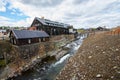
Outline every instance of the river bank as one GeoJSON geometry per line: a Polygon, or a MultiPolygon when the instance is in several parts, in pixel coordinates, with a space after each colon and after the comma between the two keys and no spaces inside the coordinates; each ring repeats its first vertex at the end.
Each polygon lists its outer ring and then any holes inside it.
{"type": "MultiPolygon", "coordinates": [[[[84,37],[81,37],[80,39],[73,41],[65,46],[64,45],[63,50],[67,48],[69,48],[68,52],[67,52],[61,57],[60,55],[60,58],[56,60],[51,60],[51,59],[47,61],[46,62],[46,58],[44,62],[42,61],[44,63],[39,62],[41,63],[36,64],[33,68],[28,70],[24,72],[20,75],[19,76],[8,79],[8,80],[12,80],[10,79],[15,80],[54,80],[61,70],[66,64],[66,63],[69,58],[70,57],[74,55],[74,52],[75,54],[82,43],[84,37]]],[[[65,51],[60,51],[60,53],[64,54],[61,52],[63,52],[65,51]]]]}
{"type": "Polygon", "coordinates": [[[76,54],[68,60],[67,64],[57,77],[56,80],[119,80],[120,78],[120,46],[120,36],[116,35],[113,35],[105,33],[99,33],[97,34],[89,36],[91,37],[86,38],[76,54]]]}
{"type": "Polygon", "coordinates": [[[33,67],[38,63],[40,63],[42,59],[50,57],[57,59],[58,59],[66,54],[67,50],[63,50],[63,48],[61,47],[63,47],[67,44],[72,43],[70,42],[74,40],[74,35],[61,35],[57,36],[53,36],[51,37],[49,42],[43,42],[32,44],[19,46],[13,45],[8,42],[8,43],[3,43],[3,40],[1,43],[4,45],[2,46],[1,44],[0,47],[2,48],[2,52],[0,52],[5,54],[5,58],[4,59],[6,62],[6,66],[5,66],[3,70],[0,71],[0,79],[5,79],[19,75],[21,75],[23,71],[25,71],[33,67]],[[10,48],[8,45],[9,44],[12,46],[10,48]],[[8,46],[8,50],[6,49],[8,46]],[[5,44],[7,46],[4,46],[5,44]],[[59,56],[56,55],[60,54],[59,55],[59,56]],[[8,62],[9,60],[9,63],[7,63],[8,62]]]}

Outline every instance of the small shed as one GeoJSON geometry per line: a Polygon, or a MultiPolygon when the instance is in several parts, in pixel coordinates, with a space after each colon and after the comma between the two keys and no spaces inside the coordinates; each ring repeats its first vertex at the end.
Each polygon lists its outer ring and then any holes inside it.
{"type": "Polygon", "coordinates": [[[10,32],[9,39],[10,37],[10,42],[15,45],[25,45],[35,43],[44,42],[49,41],[49,36],[46,32],[42,31],[37,31],[23,30],[13,30],[10,32]]]}

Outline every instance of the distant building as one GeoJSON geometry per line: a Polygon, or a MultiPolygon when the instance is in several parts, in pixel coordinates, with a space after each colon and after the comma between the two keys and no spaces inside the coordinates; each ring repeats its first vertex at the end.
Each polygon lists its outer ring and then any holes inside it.
{"type": "Polygon", "coordinates": [[[73,29],[73,25],[72,27],[71,25],[58,22],[49,20],[47,19],[35,17],[35,18],[32,23],[30,28],[28,29],[31,30],[35,30],[44,31],[50,35],[58,35],[65,34],[74,33],[73,29]],[[36,28],[35,29],[35,27],[36,27],[36,28]]]}
{"type": "Polygon", "coordinates": [[[7,33],[7,31],[5,30],[0,29],[0,33],[3,33],[1,34],[6,35],[7,33]]]}
{"type": "Polygon", "coordinates": [[[35,43],[49,41],[49,36],[46,32],[42,31],[37,31],[23,30],[13,30],[10,32],[10,36],[8,37],[10,37],[10,41],[12,44],[19,45],[23,45],[35,43]]]}
{"type": "Polygon", "coordinates": [[[7,30],[0,29],[0,33],[5,33],[6,31],[7,30]]]}
{"type": "Polygon", "coordinates": [[[105,29],[102,27],[97,27],[96,30],[101,31],[105,29]]]}

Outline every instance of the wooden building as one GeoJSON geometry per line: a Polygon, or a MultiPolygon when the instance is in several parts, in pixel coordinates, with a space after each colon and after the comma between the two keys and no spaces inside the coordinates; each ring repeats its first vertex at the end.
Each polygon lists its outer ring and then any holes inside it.
{"type": "Polygon", "coordinates": [[[36,26],[36,30],[44,31],[50,35],[56,35],[67,34],[72,33],[73,29],[72,31],[73,27],[71,25],[58,22],[49,20],[47,19],[35,17],[35,18],[32,23],[31,25],[31,29],[30,27],[29,30],[34,29],[35,29],[34,26],[35,28],[36,26]]]}
{"type": "Polygon", "coordinates": [[[19,45],[23,45],[35,43],[49,41],[49,36],[46,32],[42,31],[37,31],[23,30],[13,30],[10,32],[10,36],[8,37],[10,37],[10,41],[12,44],[19,45]]]}
{"type": "Polygon", "coordinates": [[[96,30],[98,31],[102,31],[107,29],[104,27],[97,27],[96,30]]]}

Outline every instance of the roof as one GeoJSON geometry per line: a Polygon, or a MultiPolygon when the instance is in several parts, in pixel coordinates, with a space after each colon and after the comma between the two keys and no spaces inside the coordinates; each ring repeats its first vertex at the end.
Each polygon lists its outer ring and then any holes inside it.
{"type": "Polygon", "coordinates": [[[45,37],[49,37],[49,36],[46,32],[42,31],[37,31],[23,30],[12,30],[13,34],[15,35],[16,39],[21,39],[30,38],[34,38],[45,37]]]}
{"type": "Polygon", "coordinates": [[[36,17],[35,19],[36,19],[44,25],[51,26],[59,27],[68,28],[70,25],[71,27],[71,25],[58,22],[49,20],[48,19],[44,19],[36,17]]]}

